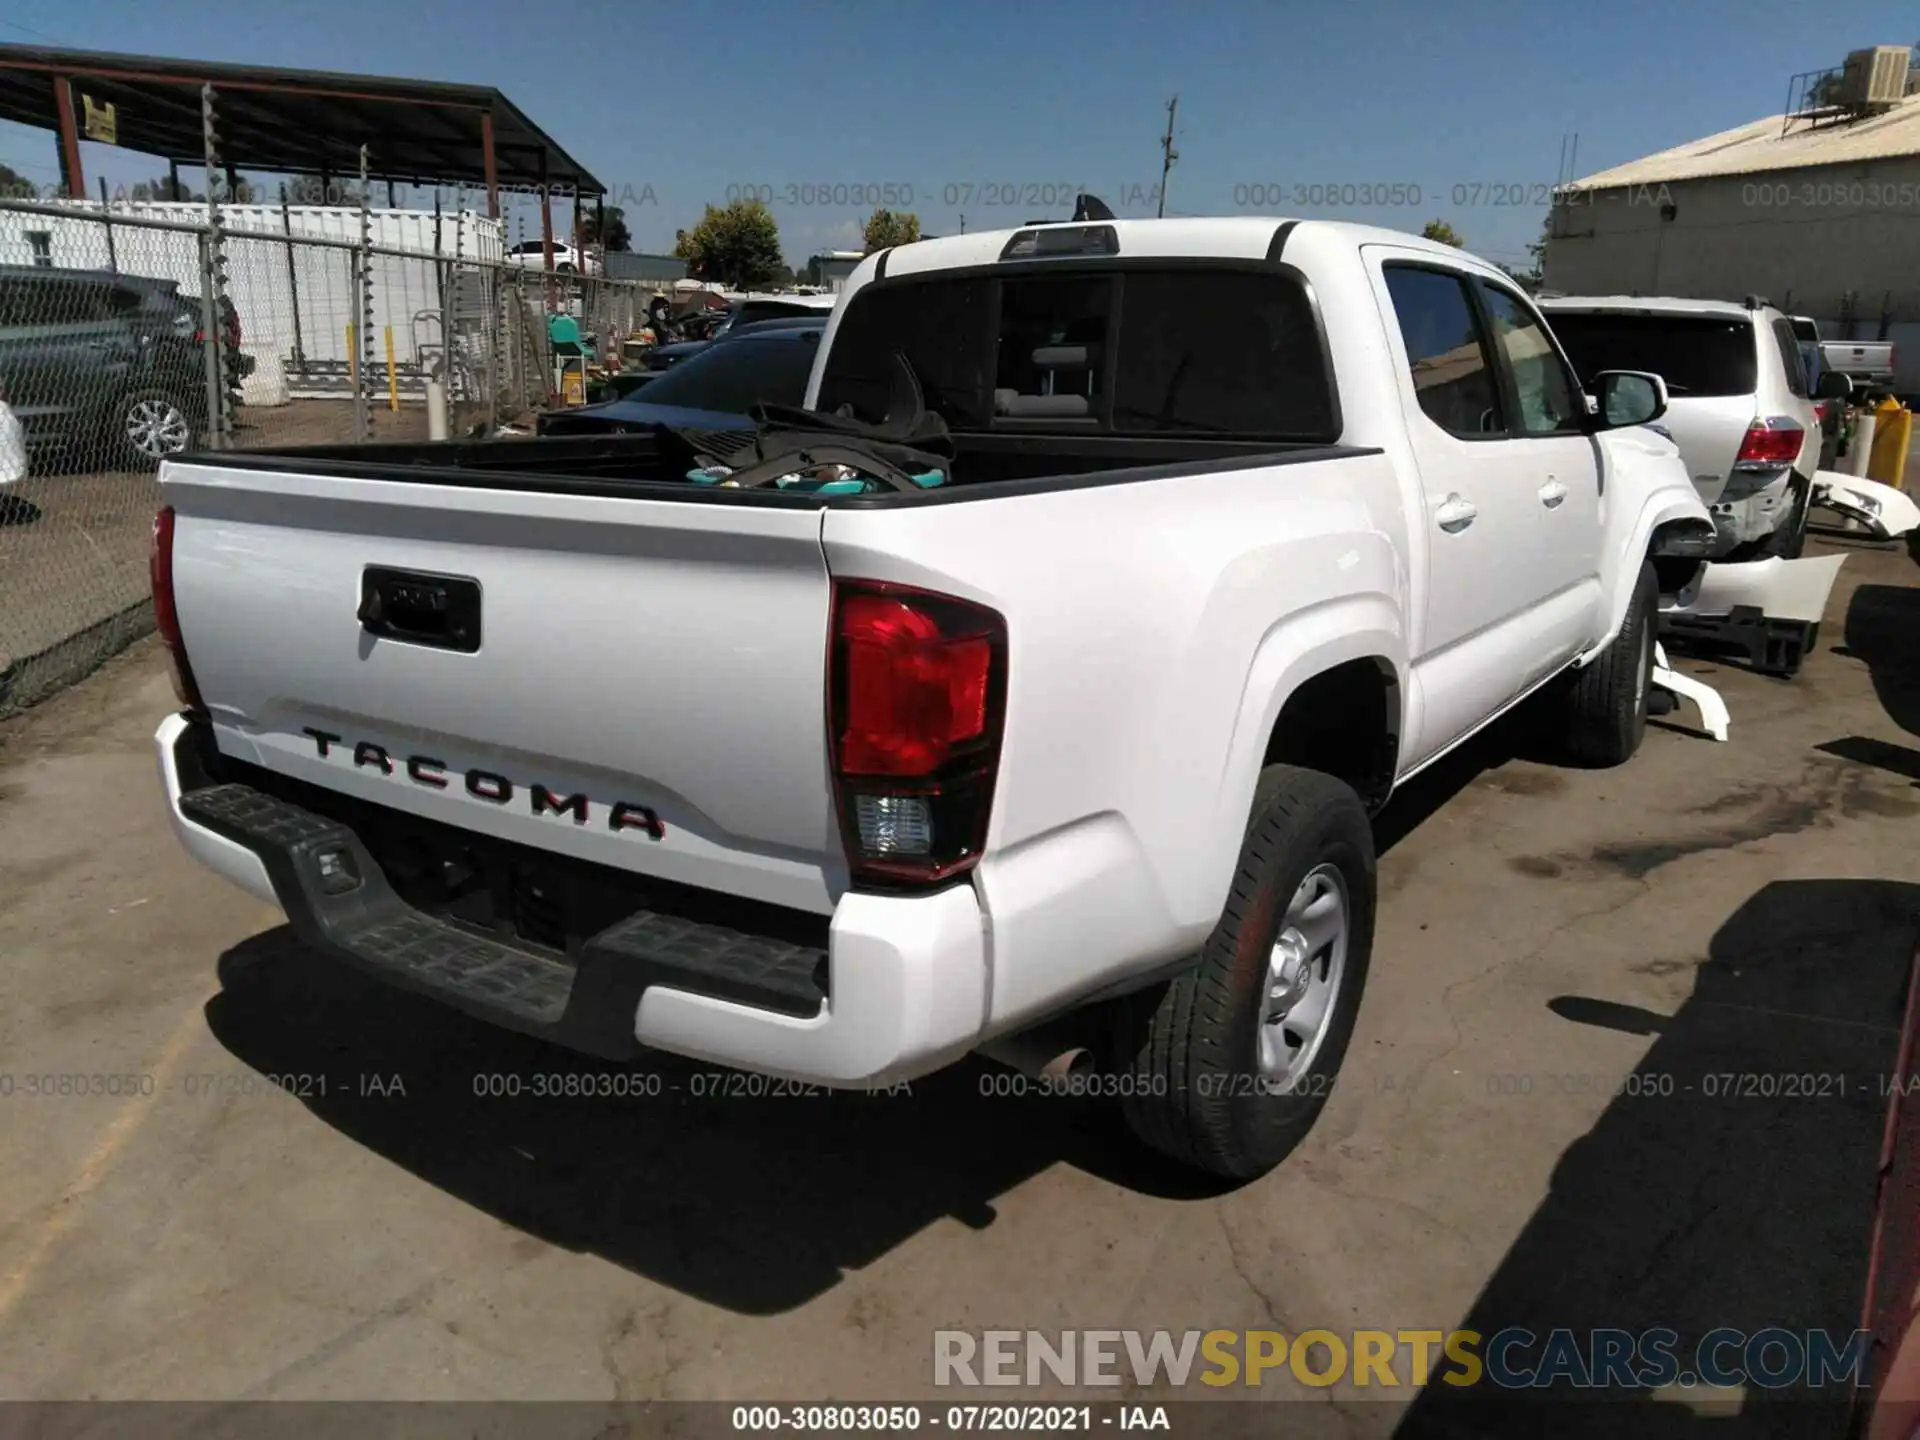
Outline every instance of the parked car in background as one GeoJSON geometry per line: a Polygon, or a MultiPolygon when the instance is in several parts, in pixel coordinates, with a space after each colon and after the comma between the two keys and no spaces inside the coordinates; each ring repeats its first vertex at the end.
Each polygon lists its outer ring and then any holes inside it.
{"type": "MultiPolygon", "coordinates": [[[[71,463],[147,467],[189,448],[206,423],[205,355],[199,298],[180,295],[174,282],[100,272],[3,265],[0,269],[0,390],[22,426],[30,461],[59,453],[71,463]]],[[[230,317],[230,337],[237,337],[238,313],[230,317]]]]}
{"type": "MultiPolygon", "coordinates": [[[[1816,323],[1810,316],[1790,316],[1790,324],[1799,347],[1810,391],[1818,397],[1822,390],[1822,377],[1827,373],[1816,323]]],[[[1837,453],[1838,443],[1844,417],[1845,400],[1834,398],[1815,398],[1815,409],[1821,434],[1818,470],[1832,469],[1837,453]]]]}
{"type": "Polygon", "coordinates": [[[759,403],[800,406],[826,321],[823,317],[764,321],[741,328],[665,374],[653,378],[632,395],[614,401],[541,415],[535,425],[539,436],[643,430],[659,425],[693,429],[721,429],[752,426],[747,414],[759,403]]]}
{"type": "MultiPolygon", "coordinates": [[[[1802,552],[1813,476],[1819,465],[1823,436],[1798,337],[1788,316],[1756,299],[1743,304],[1712,300],[1638,297],[1555,297],[1543,299],[1542,308],[1582,376],[1629,368],[1659,373],[1667,383],[1668,407],[1660,425],[1675,441],[1718,532],[1715,559],[1795,558],[1802,552]]],[[[1852,387],[1835,376],[1822,376],[1823,398],[1841,397],[1852,387]]]]}
{"type": "Polygon", "coordinates": [[[1824,340],[1819,343],[1824,370],[1847,375],[1860,390],[1884,390],[1893,380],[1897,359],[1896,344],[1891,341],[1824,340]]]}
{"type": "Polygon", "coordinates": [[[816,318],[823,320],[831,313],[836,296],[795,296],[747,297],[736,303],[717,324],[707,339],[681,341],[654,347],[643,361],[649,370],[667,370],[703,352],[707,346],[745,327],[772,320],[816,318]]]}
{"type": "MultiPolygon", "coordinates": [[[[589,250],[584,250],[556,239],[552,244],[554,274],[579,274],[595,276],[602,274],[601,259],[589,250]]],[[[505,252],[505,263],[518,268],[545,271],[547,243],[543,240],[530,240],[512,246],[505,252]]]]}

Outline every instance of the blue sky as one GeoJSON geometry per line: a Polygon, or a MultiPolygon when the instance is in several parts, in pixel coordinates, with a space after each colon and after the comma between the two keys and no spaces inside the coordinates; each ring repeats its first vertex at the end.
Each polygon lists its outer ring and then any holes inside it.
{"type": "MultiPolygon", "coordinates": [[[[1892,0],[1859,0],[1834,8],[1795,3],[1497,3],[1481,0],[1146,5],[1122,0],[684,4],[447,0],[246,0],[6,0],[0,40],[493,84],[627,200],[636,249],[670,249],[675,230],[744,186],[770,192],[789,260],[857,239],[864,187],[909,189],[927,232],[995,228],[1068,211],[1046,191],[1086,185],[1124,214],[1152,214],[1165,100],[1180,96],[1170,213],[1337,215],[1410,229],[1444,217],[1482,254],[1516,263],[1539,230],[1565,142],[1578,133],[1578,171],[1587,173],[1782,109],[1791,73],[1838,63],[1851,47],[1920,41],[1920,12],[1892,0]],[[1360,186],[1397,187],[1399,203],[1365,206],[1360,186]]],[[[53,136],[0,121],[0,159],[39,184],[59,178],[53,136]]],[[[151,159],[88,143],[83,158],[89,183],[127,184],[163,171],[151,159]]]]}

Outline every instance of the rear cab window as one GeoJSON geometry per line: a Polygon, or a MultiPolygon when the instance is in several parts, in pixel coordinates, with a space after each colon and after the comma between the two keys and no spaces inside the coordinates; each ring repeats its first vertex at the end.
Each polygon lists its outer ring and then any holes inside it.
{"type": "Polygon", "coordinates": [[[1332,373],[1310,295],[1295,271],[1256,262],[1171,266],[1144,261],[1090,266],[1051,261],[1040,267],[876,281],[855,294],[840,319],[817,397],[818,408],[877,422],[891,394],[895,353],[906,357],[928,404],[955,431],[1084,431],[1127,436],[1181,435],[1323,444],[1339,439],[1340,423],[1332,373]]]}
{"type": "Polygon", "coordinates": [[[1629,370],[1660,374],[1675,399],[1752,395],[1757,389],[1757,353],[1754,325],[1746,318],[1701,315],[1549,310],[1549,322],[1580,376],[1590,382],[1593,375],[1608,370],[1629,370]]]}

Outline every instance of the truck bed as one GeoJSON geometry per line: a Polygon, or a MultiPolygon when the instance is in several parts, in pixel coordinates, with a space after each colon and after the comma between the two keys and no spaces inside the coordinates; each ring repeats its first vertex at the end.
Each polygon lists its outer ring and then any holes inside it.
{"type": "MultiPolygon", "coordinates": [[[[404,478],[410,483],[595,496],[622,496],[805,509],[935,504],[1074,486],[1139,481],[1222,468],[1320,460],[1375,452],[1360,447],[1215,437],[1148,437],[1024,433],[955,435],[951,484],[917,492],[841,495],[697,485],[687,481],[683,445],[650,433],[512,439],[312,446],[182,457],[178,463],[253,470],[391,480],[404,478]]],[[[744,430],[716,437],[737,443],[752,436],[744,430]]]]}

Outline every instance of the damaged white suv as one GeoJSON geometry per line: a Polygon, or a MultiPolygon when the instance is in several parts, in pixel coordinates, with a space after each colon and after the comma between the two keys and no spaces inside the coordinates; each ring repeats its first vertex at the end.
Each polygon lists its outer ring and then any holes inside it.
{"type": "Polygon", "coordinates": [[[1666,381],[1669,401],[1660,425],[1678,445],[1699,493],[1710,509],[1719,539],[1713,558],[1739,562],[1774,556],[1792,560],[1801,554],[1822,440],[1816,400],[1845,398],[1852,385],[1839,375],[1823,376],[1819,386],[1810,386],[1791,318],[1754,296],[1741,303],[1685,298],[1555,296],[1541,299],[1541,308],[1582,377],[1620,369],[1653,371],[1666,381]]]}

